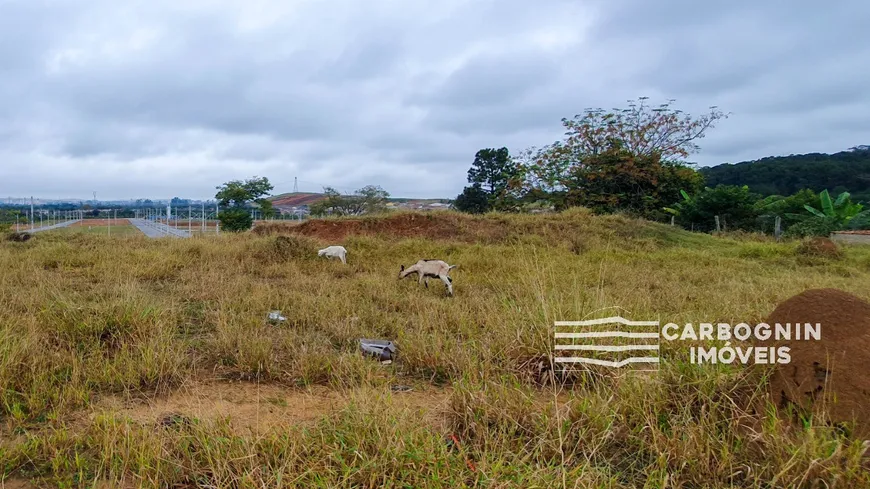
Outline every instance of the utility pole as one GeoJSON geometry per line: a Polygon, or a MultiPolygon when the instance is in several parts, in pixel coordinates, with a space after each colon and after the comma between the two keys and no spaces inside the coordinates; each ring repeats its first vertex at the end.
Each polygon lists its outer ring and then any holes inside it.
{"type": "Polygon", "coordinates": [[[297,177],[294,177],[294,181],[293,194],[298,193],[298,184],[297,177]]]}
{"type": "Polygon", "coordinates": [[[216,234],[219,234],[220,230],[219,211],[219,202],[216,201],[216,220],[217,218],[216,227],[216,234]]]}
{"type": "Polygon", "coordinates": [[[205,207],[204,202],[205,201],[201,202],[202,207],[201,224],[201,229],[202,233],[205,233],[206,227],[206,222],[205,207]]]}
{"type": "Polygon", "coordinates": [[[31,208],[30,212],[31,226],[31,231],[34,227],[34,207],[33,198],[31,195],[31,208]]]}
{"type": "Polygon", "coordinates": [[[191,209],[192,209],[190,204],[189,203],[188,216],[188,231],[189,235],[191,231],[191,209]]]}

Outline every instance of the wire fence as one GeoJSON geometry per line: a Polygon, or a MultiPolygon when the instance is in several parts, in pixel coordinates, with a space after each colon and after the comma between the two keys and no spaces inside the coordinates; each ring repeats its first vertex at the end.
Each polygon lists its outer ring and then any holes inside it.
{"type": "MultiPolygon", "coordinates": [[[[7,229],[19,232],[35,231],[45,228],[62,228],[85,226],[92,232],[104,231],[108,234],[116,233],[138,228],[129,219],[141,219],[151,223],[173,229],[170,233],[186,233],[190,235],[217,235],[221,233],[219,218],[220,206],[217,202],[183,204],[179,205],[161,204],[127,206],[114,204],[107,204],[91,201],[87,203],[43,203],[37,199],[28,204],[21,202],[12,204],[0,202],[0,230],[7,229]]],[[[252,219],[256,221],[300,221],[306,219],[306,212],[298,209],[286,210],[276,209],[275,215],[265,216],[259,209],[250,209],[252,219]]]]}

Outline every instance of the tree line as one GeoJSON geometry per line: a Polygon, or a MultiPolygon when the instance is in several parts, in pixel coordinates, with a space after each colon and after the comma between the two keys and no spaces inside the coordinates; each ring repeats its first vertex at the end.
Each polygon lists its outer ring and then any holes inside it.
{"type": "MultiPolygon", "coordinates": [[[[217,187],[216,198],[221,208],[217,216],[223,230],[233,232],[249,230],[253,225],[252,209],[256,209],[266,218],[274,217],[275,211],[272,203],[268,198],[273,186],[266,177],[255,177],[245,180],[234,180],[217,187]]],[[[349,216],[381,212],[385,210],[390,194],[379,186],[368,185],[349,195],[344,195],[331,187],[324,188],[324,198],[308,207],[312,216],[349,216]]]]}
{"type": "Polygon", "coordinates": [[[832,154],[815,153],[765,158],[733,164],[727,163],[699,170],[709,186],[723,185],[747,185],[750,190],[763,196],[778,195],[792,195],[804,189],[820,192],[826,189],[834,193],[850,192],[854,200],[870,201],[870,146],[863,145],[832,154]]]}
{"type": "MultiPolygon", "coordinates": [[[[645,96],[624,107],[610,110],[588,109],[572,118],[561,119],[566,132],[562,139],[546,146],[529,148],[513,156],[506,148],[486,148],[477,152],[467,175],[468,186],[451,203],[456,210],[472,213],[499,211],[514,212],[557,211],[576,206],[586,207],[599,214],[619,212],[655,221],[673,222],[691,230],[706,232],[715,230],[719,219],[719,229],[773,232],[777,216],[785,233],[797,236],[827,235],[833,230],[870,228],[867,211],[841,186],[833,186],[837,194],[832,197],[826,186],[833,180],[806,175],[789,180],[794,186],[766,187],[767,193],[757,191],[737,179],[725,180],[723,170],[697,170],[686,159],[700,149],[698,143],[715,124],[729,115],[714,107],[698,118],[673,108],[673,99],[657,106],[649,105],[645,96]],[[788,188],[790,193],[775,193],[779,188],[788,188]]],[[[846,155],[835,155],[844,165],[855,164],[852,174],[863,171],[865,160],[870,170],[870,148],[856,146],[846,155]]],[[[779,165],[787,168],[782,172],[792,172],[798,166],[779,165]]],[[[751,165],[738,166],[743,171],[751,165]]]]}
{"type": "MultiPolygon", "coordinates": [[[[642,96],[619,109],[587,109],[571,118],[563,118],[564,136],[551,144],[528,148],[513,156],[506,147],[479,149],[467,174],[468,184],[452,202],[452,208],[468,213],[558,211],[582,205],[596,213],[623,213],[655,221],[670,222],[695,231],[732,230],[772,232],[778,220],[787,234],[798,236],[825,235],[836,229],[870,229],[870,220],[859,196],[852,196],[843,182],[849,182],[849,189],[870,192],[870,148],[863,146],[833,155],[805,155],[769,159],[697,170],[686,158],[700,150],[699,142],[716,123],[729,115],[714,107],[695,117],[673,107],[673,99],[654,107],[642,96]]],[[[246,230],[253,224],[249,208],[256,207],[267,217],[274,213],[267,196],[272,186],[265,177],[230,182],[218,187],[217,198],[222,208],[219,217],[225,230],[246,230]]],[[[331,187],[324,190],[325,198],[309,207],[312,215],[357,215],[385,211],[389,194],[380,187],[370,185],[344,196],[331,187]]]]}

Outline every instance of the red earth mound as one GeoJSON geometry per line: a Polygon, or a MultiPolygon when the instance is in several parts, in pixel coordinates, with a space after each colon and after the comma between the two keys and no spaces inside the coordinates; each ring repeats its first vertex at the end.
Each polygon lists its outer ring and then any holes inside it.
{"type": "Polygon", "coordinates": [[[498,241],[508,234],[509,229],[495,220],[490,219],[438,214],[403,213],[394,216],[351,219],[313,219],[300,224],[278,223],[254,227],[253,232],[262,235],[289,233],[301,234],[329,241],[338,241],[350,235],[384,235],[400,238],[425,237],[431,239],[453,239],[463,241],[498,241]]]}
{"type": "Polygon", "coordinates": [[[857,420],[859,433],[870,434],[870,377],[865,370],[870,362],[870,303],[856,296],[837,289],[811,289],[795,296],[780,304],[766,321],[772,328],[777,323],[820,323],[820,340],[795,340],[781,343],[790,347],[791,363],[778,366],[771,380],[771,392],[776,402],[782,407],[792,403],[809,410],[815,402],[826,402],[831,421],[839,423],[857,420]]]}
{"type": "Polygon", "coordinates": [[[841,255],[839,248],[833,241],[828,238],[822,237],[816,237],[811,239],[803,241],[797,248],[798,253],[805,255],[826,257],[833,258],[839,258],[841,255]]]}

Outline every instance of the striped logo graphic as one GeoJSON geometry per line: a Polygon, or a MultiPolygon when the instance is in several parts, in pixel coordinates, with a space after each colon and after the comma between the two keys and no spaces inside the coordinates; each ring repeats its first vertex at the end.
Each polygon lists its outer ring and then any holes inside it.
{"type": "Polygon", "coordinates": [[[606,318],[580,321],[555,321],[555,362],[565,364],[585,364],[619,368],[627,366],[636,366],[644,369],[655,370],[659,363],[660,336],[659,321],[631,321],[618,316],[606,318]]]}

